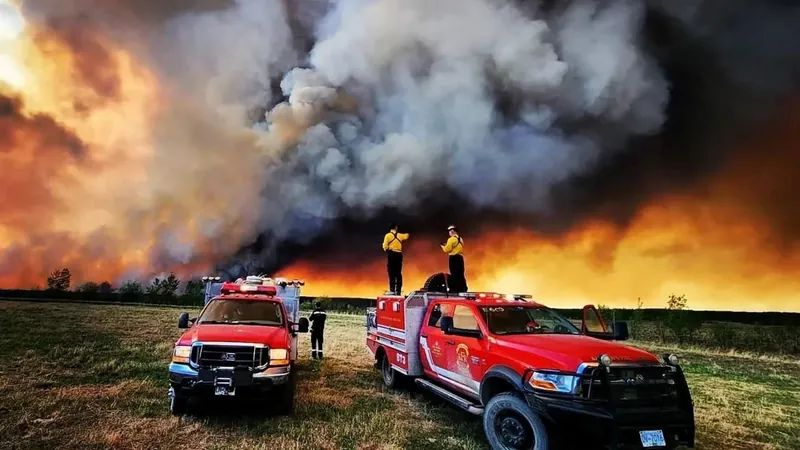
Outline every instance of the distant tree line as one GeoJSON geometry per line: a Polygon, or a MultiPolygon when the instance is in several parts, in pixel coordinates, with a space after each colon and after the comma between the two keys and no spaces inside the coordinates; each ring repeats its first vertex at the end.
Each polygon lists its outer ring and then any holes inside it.
{"type": "MultiPolygon", "coordinates": [[[[627,322],[632,340],[664,344],[691,345],[710,348],[743,350],[761,353],[775,353],[800,355],[800,314],[792,313],[768,312],[694,311],[688,309],[688,301],[684,295],[669,295],[664,308],[645,309],[640,299],[635,309],[610,308],[604,305],[596,305],[609,325],[622,321],[627,322]]],[[[100,301],[120,303],[140,303],[160,305],[179,305],[195,307],[203,307],[204,286],[201,280],[193,279],[182,283],[173,272],[164,278],[155,278],[148,284],[133,280],[127,281],[116,287],[107,281],[99,283],[91,281],[80,284],[71,291],[71,274],[68,267],[52,271],[46,280],[46,290],[0,290],[0,298],[58,299],[77,301],[100,301]]],[[[302,297],[301,309],[306,310],[312,308],[315,301],[321,302],[328,311],[363,314],[367,307],[375,306],[375,299],[354,298],[302,297]]],[[[560,313],[576,322],[581,320],[582,309],[555,309],[560,313]]]]}

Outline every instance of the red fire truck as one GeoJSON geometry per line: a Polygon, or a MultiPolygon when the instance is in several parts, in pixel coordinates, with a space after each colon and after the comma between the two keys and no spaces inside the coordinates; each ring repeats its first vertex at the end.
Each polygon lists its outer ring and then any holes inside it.
{"type": "Polygon", "coordinates": [[[584,307],[582,322],[577,325],[526,295],[508,295],[492,292],[447,293],[445,287],[431,289],[431,283],[426,283],[426,289],[413,292],[406,297],[387,294],[377,297],[377,306],[367,311],[367,343],[388,388],[409,380],[470,413],[481,416],[486,437],[493,449],[548,449],[551,445],[568,448],[694,448],[695,425],[692,399],[682,370],[675,355],[656,356],[643,350],[615,342],[628,338],[627,323],[617,321],[612,332],[598,311],[591,305],[584,307]]]}
{"type": "MultiPolygon", "coordinates": [[[[288,414],[293,410],[296,378],[297,333],[308,332],[308,319],[299,317],[299,291],[302,281],[265,278],[261,276],[250,276],[232,283],[219,283],[219,294],[207,299],[205,306],[197,317],[190,319],[188,313],[181,313],[177,327],[187,329],[176,342],[168,372],[170,384],[169,395],[171,412],[176,415],[184,414],[190,400],[210,397],[237,398],[265,398],[275,405],[279,413],[288,414]]],[[[208,282],[219,281],[219,278],[207,278],[208,282]]]]}

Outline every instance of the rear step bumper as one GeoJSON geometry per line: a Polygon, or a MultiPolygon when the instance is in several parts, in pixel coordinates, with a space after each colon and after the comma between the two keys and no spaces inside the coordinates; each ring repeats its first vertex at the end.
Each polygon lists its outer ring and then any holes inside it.
{"type": "Polygon", "coordinates": [[[484,409],[482,406],[474,404],[469,400],[451,392],[441,387],[422,378],[415,378],[415,383],[429,391],[434,393],[455,405],[474,415],[482,415],[484,409]]]}

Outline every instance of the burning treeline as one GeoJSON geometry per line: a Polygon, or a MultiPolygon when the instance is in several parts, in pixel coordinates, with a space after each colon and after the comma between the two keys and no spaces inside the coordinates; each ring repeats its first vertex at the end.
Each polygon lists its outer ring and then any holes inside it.
{"type": "Polygon", "coordinates": [[[796,81],[791,75],[799,59],[787,42],[800,24],[797,12],[767,1],[755,6],[729,1],[721,12],[701,2],[694,10],[663,2],[506,2],[498,0],[255,1],[153,2],[80,0],[67,3],[29,0],[19,10],[4,3],[0,39],[0,156],[5,171],[0,180],[0,285],[40,286],[50,270],[69,266],[76,282],[146,278],[172,270],[184,278],[212,271],[237,276],[246,271],[271,270],[307,278],[312,294],[372,296],[385,286],[379,227],[341,233],[341,223],[386,223],[401,214],[415,235],[406,252],[406,287],[445,267],[435,233],[453,217],[466,232],[470,287],[530,292],[551,302],[575,305],[586,300],[632,306],[639,296],[650,306],[660,305],[667,292],[686,293],[693,308],[788,309],[798,286],[797,133],[796,81]],[[430,200],[438,191],[458,200],[458,207],[430,200]]]}

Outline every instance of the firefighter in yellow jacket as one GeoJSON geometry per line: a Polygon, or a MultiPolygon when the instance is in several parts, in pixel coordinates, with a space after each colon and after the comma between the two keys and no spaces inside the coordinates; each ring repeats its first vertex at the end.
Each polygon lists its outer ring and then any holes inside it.
{"type": "Polygon", "coordinates": [[[459,235],[454,224],[447,228],[449,237],[445,244],[441,244],[442,249],[448,256],[449,269],[450,275],[448,283],[450,292],[467,292],[468,288],[465,276],[465,267],[463,254],[464,248],[463,240],[459,235]]]}
{"type": "Polygon", "coordinates": [[[389,291],[395,294],[400,295],[402,287],[402,268],[403,262],[402,243],[409,238],[409,233],[398,233],[398,225],[393,222],[390,226],[390,230],[384,237],[382,248],[387,254],[387,268],[389,280],[389,291]]]}

